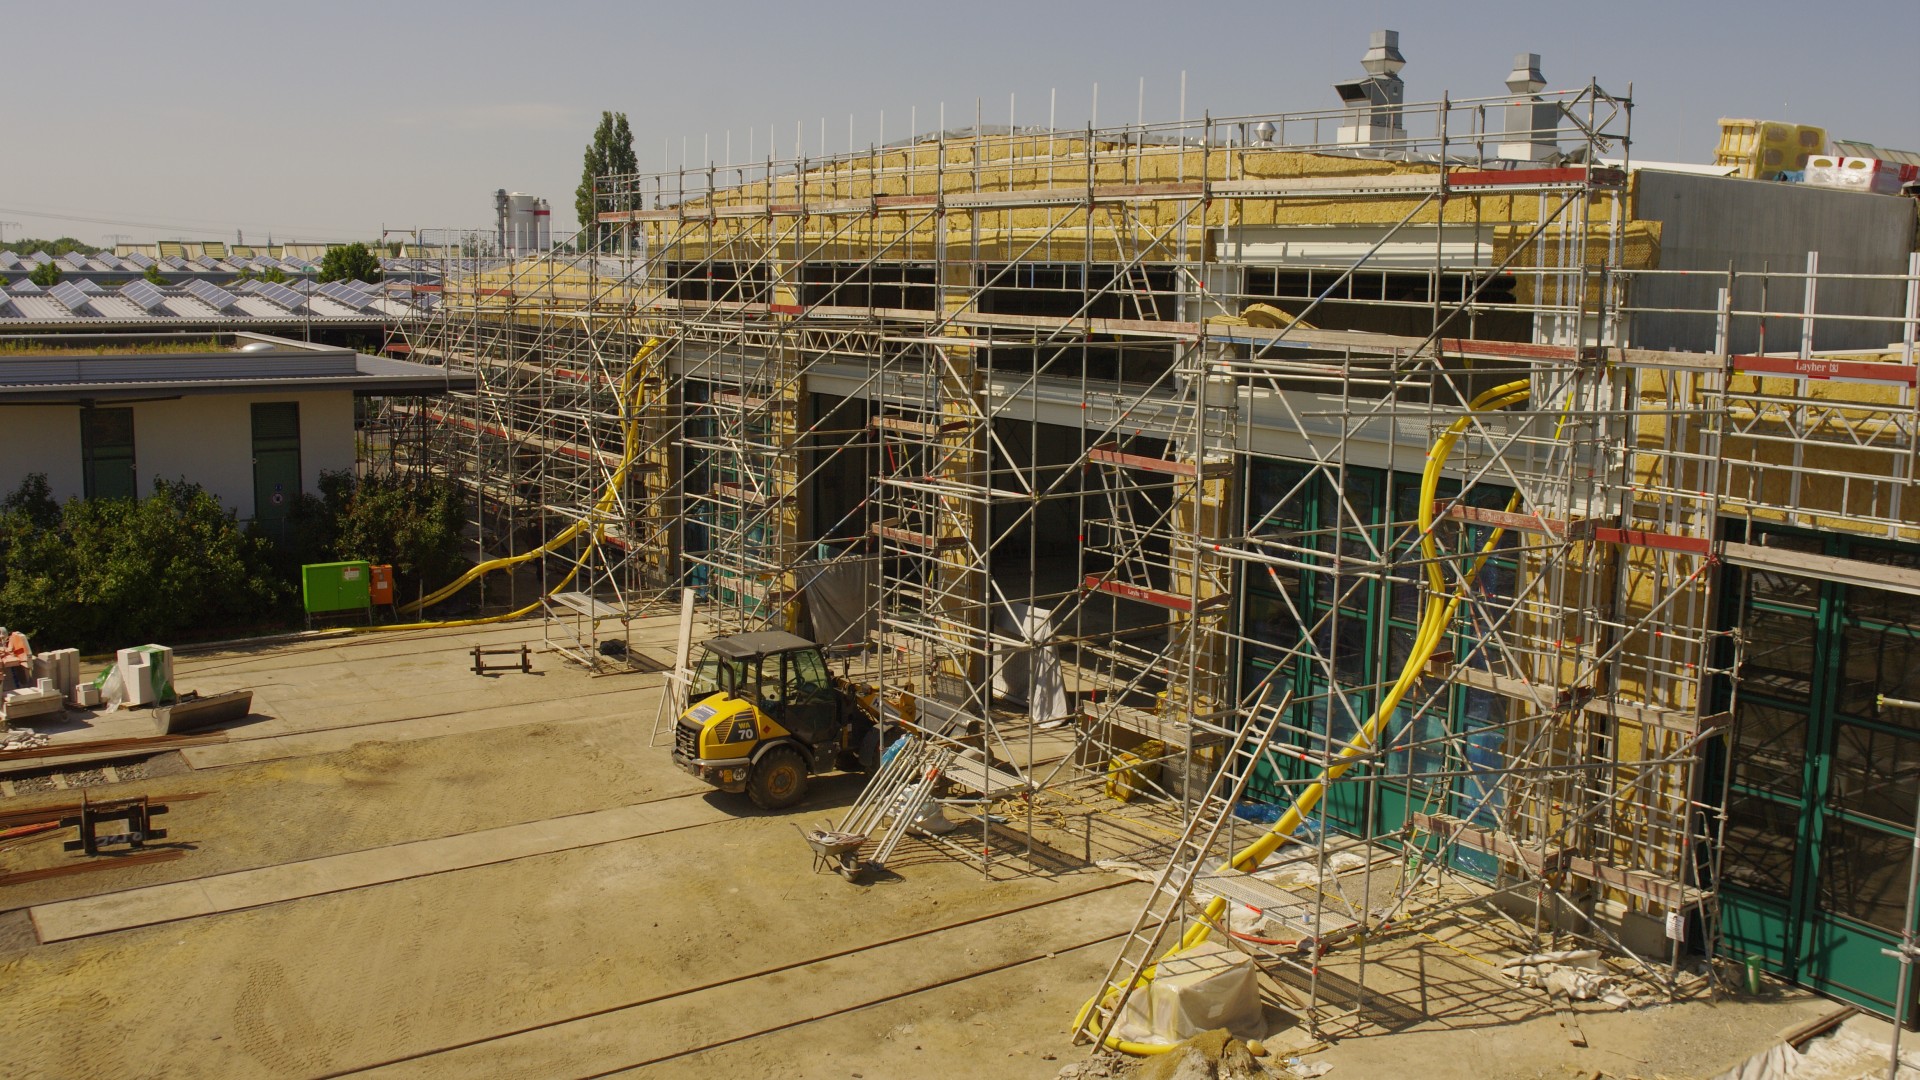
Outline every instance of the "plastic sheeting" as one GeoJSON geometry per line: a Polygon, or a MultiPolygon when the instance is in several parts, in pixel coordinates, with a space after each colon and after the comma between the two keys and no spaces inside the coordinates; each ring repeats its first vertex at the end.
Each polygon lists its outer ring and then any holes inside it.
{"type": "Polygon", "coordinates": [[[995,609],[995,627],[997,635],[1026,643],[1023,647],[995,644],[992,689],[995,695],[1007,702],[1026,706],[1030,719],[1037,722],[1058,719],[1070,715],[1063,672],[1057,653],[1052,647],[1037,644],[1051,638],[1054,633],[1052,610],[1021,602],[1010,602],[995,609]]]}
{"type": "Polygon", "coordinates": [[[815,641],[828,647],[852,645],[866,641],[874,631],[877,604],[873,559],[851,555],[844,555],[834,559],[800,564],[795,568],[797,580],[805,593],[815,641]]]}
{"type": "Polygon", "coordinates": [[[1131,994],[1115,1033],[1123,1040],[1168,1046],[1210,1029],[1223,1028],[1244,1039],[1265,1037],[1256,969],[1249,957],[1223,944],[1208,941],[1158,962],[1154,979],[1131,994]]]}

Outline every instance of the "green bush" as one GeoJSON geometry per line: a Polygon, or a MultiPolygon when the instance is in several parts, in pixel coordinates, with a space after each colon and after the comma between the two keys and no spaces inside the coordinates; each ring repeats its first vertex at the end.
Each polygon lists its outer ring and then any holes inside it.
{"type": "Polygon", "coordinates": [[[357,560],[393,566],[397,596],[412,596],[422,587],[437,587],[465,570],[468,560],[461,532],[466,517],[462,495],[454,485],[434,477],[408,475],[381,469],[358,479],[348,472],[324,472],[319,479],[319,495],[301,495],[289,508],[286,535],[281,554],[296,575],[298,566],[310,563],[357,560]]]}
{"type": "Polygon", "coordinates": [[[433,478],[378,471],[359,481],[349,472],[322,473],[317,494],[299,496],[290,507],[283,541],[277,545],[255,530],[244,531],[213,495],[193,483],[156,481],[154,494],[141,500],[54,500],[44,474],[32,474],[0,502],[0,624],[25,631],[43,648],[75,647],[92,653],[150,642],[171,643],[241,635],[297,625],[300,565],[360,559],[393,565],[400,596],[443,584],[466,569],[463,499],[455,485],[433,478]]]}
{"type": "Polygon", "coordinates": [[[276,570],[268,543],[243,532],[215,497],[193,483],[156,481],[153,495],[140,500],[69,500],[53,518],[44,476],[33,475],[0,508],[0,623],[36,634],[43,647],[73,647],[95,652],[149,642],[169,642],[251,631],[281,616],[291,595],[290,584],[276,570]]]}
{"type": "Polygon", "coordinates": [[[62,279],[62,273],[57,263],[49,262],[38,265],[28,276],[28,280],[42,288],[50,288],[62,279]]]}

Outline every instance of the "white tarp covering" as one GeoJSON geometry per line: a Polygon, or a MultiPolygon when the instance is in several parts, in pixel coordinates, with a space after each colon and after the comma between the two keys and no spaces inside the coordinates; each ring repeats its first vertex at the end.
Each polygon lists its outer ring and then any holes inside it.
{"type": "Polygon", "coordinates": [[[1063,672],[1057,653],[1052,647],[1036,644],[1050,639],[1054,632],[1052,623],[1053,611],[1023,602],[1010,602],[995,608],[995,630],[998,635],[1028,643],[1023,647],[1009,647],[995,643],[992,689],[995,695],[1006,702],[1026,705],[1030,719],[1038,722],[1058,719],[1069,715],[1063,672]]]}

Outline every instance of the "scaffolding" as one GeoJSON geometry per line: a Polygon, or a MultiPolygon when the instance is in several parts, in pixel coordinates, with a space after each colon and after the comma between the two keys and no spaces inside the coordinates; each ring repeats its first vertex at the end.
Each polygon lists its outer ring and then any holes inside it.
{"type": "MultiPolygon", "coordinates": [[[[961,754],[946,772],[976,806],[1025,814],[1054,797],[1082,803],[1117,778],[1160,799],[1185,840],[1139,859],[1225,860],[1243,826],[1194,828],[1224,761],[1235,759],[1234,803],[1322,795],[1288,851],[1323,868],[1338,851],[1363,851],[1361,899],[1329,887],[1302,891],[1295,1007],[1317,1025],[1353,1012],[1366,992],[1365,960],[1337,994],[1319,981],[1327,924],[1360,941],[1498,895],[1536,931],[1595,941],[1671,986],[1684,947],[1714,951],[1721,819],[1703,762],[1728,719],[1740,644],[1718,589],[1722,560],[1780,561],[1781,550],[1727,539],[1725,520],[1768,521],[1915,539],[1914,335],[1920,264],[1882,284],[1905,294],[1905,317],[1885,317],[1891,352],[1840,360],[1814,353],[1819,272],[1728,274],[1711,305],[1636,307],[1663,273],[1631,208],[1628,167],[1594,164],[1629,145],[1630,100],[1592,84],[1571,92],[1400,105],[1392,144],[1355,144],[1345,110],[1070,129],[971,126],[850,153],[605,177],[596,250],[454,266],[412,352],[477,372],[482,388],[427,413],[418,460],[469,487],[482,557],[534,547],[587,520],[606,541],[555,551],[534,587],[585,663],[604,630],[694,586],[715,628],[817,630],[806,587],[821,566],[849,567],[874,590],[872,619],[836,651],[849,674],[919,701],[926,736],[961,754]],[[1717,346],[1693,352],[1639,347],[1635,319],[1652,313],[1707,326],[1717,346]],[[1734,351],[1738,327],[1802,323],[1797,352],[1734,351]],[[1486,117],[1547,105],[1548,129],[1490,131],[1486,117]],[[1060,699],[1007,672],[1055,660],[1064,676],[1060,699]],[[1435,901],[1437,881],[1470,888],[1471,900],[1435,901]],[[1501,150],[1516,141],[1552,152],[1513,162],[1501,150]],[[1798,288],[1800,311],[1768,311],[1770,299],[1798,288]]],[[[1008,847],[983,811],[974,856],[1008,847]]],[[[1192,924],[1197,910],[1177,904],[1156,917],[1192,924]]]]}

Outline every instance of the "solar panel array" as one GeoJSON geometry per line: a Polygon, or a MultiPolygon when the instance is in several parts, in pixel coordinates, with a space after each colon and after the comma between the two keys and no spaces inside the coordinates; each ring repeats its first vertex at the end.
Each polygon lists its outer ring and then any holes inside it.
{"type": "Polygon", "coordinates": [[[306,299],[300,294],[278,283],[260,283],[255,293],[271,302],[297,312],[306,299]]]}
{"type": "Polygon", "coordinates": [[[62,281],[54,285],[47,290],[52,296],[71,311],[77,314],[82,312],[89,300],[88,294],[70,282],[62,281]]]}
{"type": "Polygon", "coordinates": [[[317,291],[321,294],[357,310],[365,309],[370,306],[372,298],[371,293],[348,283],[335,281],[321,284],[317,291]]]}
{"type": "Polygon", "coordinates": [[[210,305],[217,311],[225,311],[235,303],[236,297],[226,290],[205,281],[194,280],[186,283],[183,288],[190,294],[210,305]]]}
{"type": "Polygon", "coordinates": [[[164,305],[167,296],[146,280],[137,280],[129,283],[120,290],[120,294],[137,304],[149,313],[154,313],[164,305]]]}
{"type": "Polygon", "coordinates": [[[83,292],[90,295],[102,295],[108,291],[88,278],[81,278],[74,282],[75,286],[83,292]]]}

